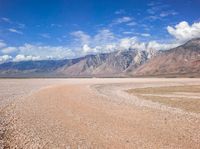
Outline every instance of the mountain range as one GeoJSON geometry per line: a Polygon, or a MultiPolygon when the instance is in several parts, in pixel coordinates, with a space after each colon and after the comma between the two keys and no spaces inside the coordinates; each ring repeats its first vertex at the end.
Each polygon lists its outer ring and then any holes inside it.
{"type": "Polygon", "coordinates": [[[181,77],[200,77],[200,39],[194,39],[189,41],[183,45],[180,46],[169,50],[163,51],[153,58],[148,60],[146,63],[137,69],[133,73],[134,76],[152,76],[181,77]]]}
{"type": "Polygon", "coordinates": [[[31,61],[9,62],[4,63],[0,65],[0,77],[200,77],[200,38],[196,39],[193,39],[182,45],[178,47],[169,50],[161,51],[156,51],[152,49],[151,51],[140,50],[132,49],[116,51],[109,53],[104,53],[92,55],[88,55],[83,57],[73,59],[57,60],[49,60],[31,61]]]}

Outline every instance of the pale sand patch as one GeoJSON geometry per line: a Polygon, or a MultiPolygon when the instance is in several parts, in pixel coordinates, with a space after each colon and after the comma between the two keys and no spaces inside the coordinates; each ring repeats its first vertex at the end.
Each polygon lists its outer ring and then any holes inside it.
{"type": "Polygon", "coordinates": [[[127,98],[122,94],[123,90],[130,88],[164,86],[187,84],[189,85],[196,84],[200,84],[200,79],[59,79],[35,80],[8,80],[7,85],[3,86],[9,91],[12,83],[13,87],[12,92],[25,88],[30,91],[25,92],[23,96],[14,100],[12,108],[4,108],[3,111],[9,114],[13,118],[10,124],[6,129],[4,139],[7,139],[5,144],[11,148],[17,147],[18,148],[200,148],[200,118],[185,114],[180,114],[172,111],[163,111],[154,107],[138,106],[133,102],[136,98],[132,97],[127,98]],[[33,90],[35,92],[27,96],[24,96],[33,90]],[[44,88],[37,91],[40,88],[44,88]]]}
{"type": "Polygon", "coordinates": [[[183,85],[181,86],[160,87],[153,87],[141,88],[131,89],[127,90],[128,93],[133,94],[138,97],[146,100],[150,100],[154,102],[158,102],[163,104],[177,108],[182,108],[180,109],[186,110],[191,112],[200,113],[200,97],[194,95],[198,95],[200,91],[200,85],[183,85]],[[181,92],[182,94],[182,95],[180,94],[181,92]]]}
{"type": "Polygon", "coordinates": [[[171,100],[176,100],[178,98],[186,98],[194,100],[194,99],[199,100],[200,100],[200,96],[196,95],[197,96],[190,94],[192,93],[188,94],[187,93],[183,94],[185,93],[181,94],[170,93],[172,94],[167,93],[169,94],[141,94],[142,96],[146,96],[155,97],[153,96],[158,97],[164,97],[171,98],[171,100]]]}

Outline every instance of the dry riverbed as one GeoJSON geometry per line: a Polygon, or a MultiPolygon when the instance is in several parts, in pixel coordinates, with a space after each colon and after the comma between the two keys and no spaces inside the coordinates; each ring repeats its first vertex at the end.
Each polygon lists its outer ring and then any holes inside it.
{"type": "Polygon", "coordinates": [[[199,109],[200,101],[199,97],[200,89],[200,79],[116,79],[99,79],[94,79],[4,79],[0,80],[0,148],[69,148],[154,148],[192,148],[196,149],[200,148],[200,113],[199,109]]]}

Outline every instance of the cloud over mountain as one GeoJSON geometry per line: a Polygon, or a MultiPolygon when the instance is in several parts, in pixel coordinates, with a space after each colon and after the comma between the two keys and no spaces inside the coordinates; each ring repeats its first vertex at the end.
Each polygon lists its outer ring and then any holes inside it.
{"type": "Polygon", "coordinates": [[[189,40],[193,38],[197,38],[200,37],[200,22],[194,23],[191,25],[189,25],[189,23],[185,21],[183,21],[181,22],[174,27],[168,26],[167,29],[169,33],[170,34],[176,38],[177,40],[181,41],[185,41],[189,40]]]}
{"type": "Polygon", "coordinates": [[[7,55],[3,55],[1,56],[0,57],[0,63],[6,62],[12,60],[12,56],[7,55]]]}
{"type": "Polygon", "coordinates": [[[14,52],[18,50],[16,47],[8,47],[4,48],[0,51],[5,54],[9,54],[14,52]]]}

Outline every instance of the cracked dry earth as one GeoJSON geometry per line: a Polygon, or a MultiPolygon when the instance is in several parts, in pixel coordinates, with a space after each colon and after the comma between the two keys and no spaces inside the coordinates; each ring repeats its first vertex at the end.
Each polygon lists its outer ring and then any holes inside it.
{"type": "Polygon", "coordinates": [[[127,93],[125,90],[133,88],[184,85],[200,85],[200,79],[129,79],[94,79],[4,79],[0,80],[0,148],[16,148],[35,149],[39,148],[50,149],[59,148],[63,149],[114,148],[150,148],[154,149],[157,148],[200,149],[200,114],[188,112],[181,109],[169,107],[161,104],[143,100],[133,95],[127,93]]]}

